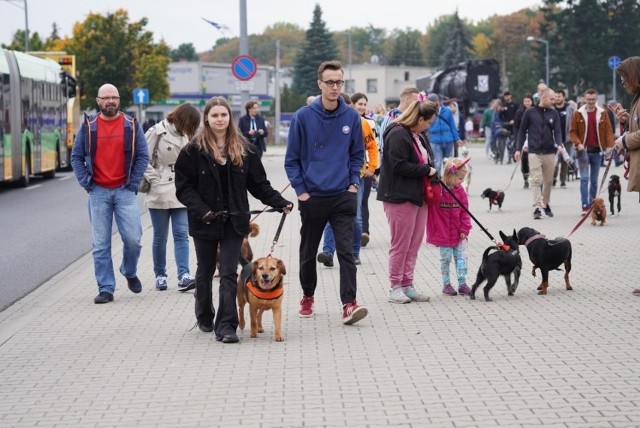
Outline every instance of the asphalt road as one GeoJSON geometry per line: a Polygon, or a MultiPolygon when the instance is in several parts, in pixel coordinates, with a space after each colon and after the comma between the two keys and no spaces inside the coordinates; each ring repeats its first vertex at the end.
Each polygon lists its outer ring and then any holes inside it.
{"type": "Polygon", "coordinates": [[[80,188],[72,172],[58,172],[55,179],[48,180],[35,177],[28,188],[20,188],[4,184],[0,188],[0,312],[35,289],[76,260],[91,250],[91,239],[87,208],[87,196],[85,191],[80,188]]]}

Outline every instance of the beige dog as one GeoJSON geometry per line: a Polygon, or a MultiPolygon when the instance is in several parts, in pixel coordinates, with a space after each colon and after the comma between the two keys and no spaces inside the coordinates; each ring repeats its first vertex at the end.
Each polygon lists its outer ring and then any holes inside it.
{"type": "Polygon", "coordinates": [[[245,330],[244,306],[248,302],[251,327],[250,336],[255,339],[258,333],[265,332],[262,323],[262,315],[264,311],[272,309],[275,331],[274,337],[275,341],[280,342],[284,340],[281,328],[283,291],[284,291],[283,277],[286,273],[285,265],[280,259],[268,257],[259,259],[244,266],[239,276],[237,287],[237,295],[239,322],[240,329],[245,330]]]}

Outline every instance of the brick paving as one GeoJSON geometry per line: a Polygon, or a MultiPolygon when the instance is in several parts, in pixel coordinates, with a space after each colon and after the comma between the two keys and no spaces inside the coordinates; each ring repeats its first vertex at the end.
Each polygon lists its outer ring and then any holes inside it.
{"type": "MultiPolygon", "coordinates": [[[[0,315],[0,426],[15,427],[121,426],[366,427],[531,427],[640,427],[640,299],[630,294],[639,281],[638,245],[640,209],[637,195],[624,192],[622,214],[610,217],[604,227],[586,224],[571,237],[574,252],[571,291],[564,290],[562,272],[551,272],[549,295],[536,295],[539,278],[531,277],[531,264],[523,247],[523,275],[515,297],[508,297],[501,279],[492,291],[493,303],[441,294],[437,248],[421,247],[415,282],[432,297],[430,302],[395,305],[387,302],[387,251],[389,240],[385,216],[373,191],[370,201],[371,243],[361,251],[362,265],[358,268],[359,302],[368,306],[371,315],[353,327],[341,325],[337,268],[320,267],[314,319],[300,319],[296,311],[302,294],[298,281],[299,216],[296,211],[287,220],[273,255],[284,260],[288,269],[283,321],[285,343],[274,343],[271,312],[265,314],[265,333],[253,340],[245,330],[238,345],[225,345],[194,327],[193,292],[178,293],[173,271],[168,292],[155,291],[151,260],[151,229],[147,213],[143,214],[143,251],[138,273],[145,288],[140,295],[131,294],[120,276],[114,304],[94,305],[96,291],[91,254],[87,254],[0,315]]],[[[579,218],[579,181],[570,181],[565,189],[553,189],[551,205],[556,217],[532,221],[530,191],[523,189],[519,172],[508,189],[502,212],[487,210],[487,202],[478,196],[485,187],[506,188],[513,165],[492,165],[479,145],[471,148],[474,168],[469,200],[473,213],[494,235],[529,225],[550,237],[566,236],[579,218]]],[[[256,256],[267,255],[280,218],[274,213],[258,217],[262,233],[251,241],[256,256]]],[[[283,168],[284,147],[271,147],[263,159],[274,188],[283,189],[287,183],[283,168]]],[[[473,283],[482,253],[491,242],[475,224],[469,240],[469,284],[473,283]]],[[[114,260],[118,266],[122,248],[115,237],[114,260]]],[[[285,190],[285,197],[294,200],[292,189],[285,190]]],[[[192,269],[195,273],[195,255],[192,250],[192,269]]],[[[79,189],[75,197],[86,197],[79,189]]]]}

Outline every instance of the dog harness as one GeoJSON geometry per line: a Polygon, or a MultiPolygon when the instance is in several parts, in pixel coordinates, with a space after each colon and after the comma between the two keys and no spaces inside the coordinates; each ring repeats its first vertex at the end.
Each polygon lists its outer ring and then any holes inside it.
{"type": "Polygon", "coordinates": [[[525,247],[528,247],[529,244],[534,241],[538,239],[541,239],[547,237],[543,234],[537,234],[526,240],[525,244],[525,247]]]}
{"type": "Polygon", "coordinates": [[[248,290],[256,297],[260,299],[267,300],[273,300],[278,298],[283,295],[284,288],[282,285],[278,285],[278,286],[268,291],[264,291],[255,286],[251,281],[247,281],[246,285],[248,290]]]}
{"type": "Polygon", "coordinates": [[[503,194],[503,192],[501,191],[496,191],[496,195],[495,198],[490,198],[490,203],[493,205],[498,205],[498,200],[503,194]]]}

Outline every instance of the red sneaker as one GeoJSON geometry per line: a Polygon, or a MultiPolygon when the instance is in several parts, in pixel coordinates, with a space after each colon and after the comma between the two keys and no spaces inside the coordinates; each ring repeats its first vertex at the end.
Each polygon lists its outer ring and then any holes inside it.
{"type": "Polygon", "coordinates": [[[344,325],[350,325],[355,323],[365,318],[368,313],[367,308],[363,306],[359,306],[356,301],[351,302],[343,305],[343,315],[342,320],[344,325]]]}
{"type": "Polygon", "coordinates": [[[302,300],[300,301],[299,316],[303,318],[313,317],[314,313],[313,305],[314,303],[314,297],[309,297],[303,296],[302,300]]]}

